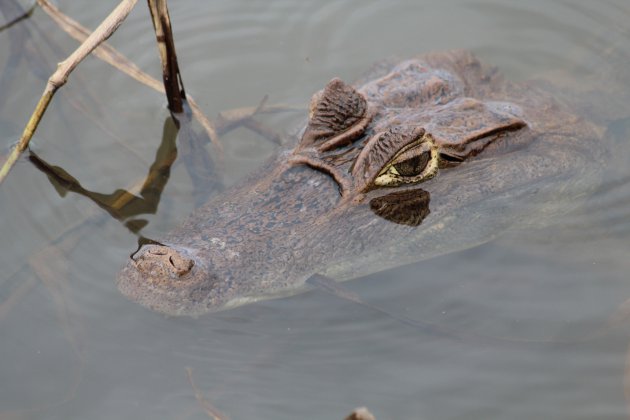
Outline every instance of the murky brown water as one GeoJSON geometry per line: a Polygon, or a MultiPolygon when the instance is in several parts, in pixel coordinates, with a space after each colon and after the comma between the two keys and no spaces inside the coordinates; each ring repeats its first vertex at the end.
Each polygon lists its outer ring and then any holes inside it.
{"type": "MultiPolygon", "coordinates": [[[[545,230],[511,233],[492,243],[346,284],[370,302],[407,316],[486,336],[551,341],[546,343],[436,338],[363,307],[314,292],[288,299],[269,301],[195,319],[167,319],[125,300],[115,288],[114,276],[136,244],[137,237],[86,199],[70,192],[61,197],[42,173],[24,159],[0,188],[0,418],[77,419],[205,418],[185,373],[188,366],[200,391],[221,411],[233,419],[340,419],[356,406],[367,405],[379,419],[618,419],[627,417],[624,396],[624,367],[630,332],[625,326],[584,343],[560,344],[552,340],[585,338],[603,324],[630,295],[630,145],[630,122],[621,118],[609,127],[616,148],[602,188],[577,211],[545,230]]],[[[542,74],[585,83],[594,71],[630,80],[630,69],[614,57],[630,57],[630,5],[625,1],[342,1],[179,1],[170,3],[179,57],[186,87],[209,117],[224,109],[255,105],[267,94],[270,102],[307,106],[311,94],[336,75],[351,81],[378,59],[463,47],[501,68],[508,78],[519,80],[542,74]]],[[[164,98],[98,61],[89,58],[55,99],[35,137],[33,149],[43,158],[73,174],[88,189],[108,193],[142,178],[153,160],[167,115],[164,98]]],[[[4,152],[20,132],[55,64],[76,45],[38,9],[32,18],[0,34],[1,93],[0,146],[4,152]],[[24,39],[17,53],[10,48],[24,39]]],[[[169,230],[194,207],[193,190],[185,165],[176,163],[156,214],[142,217],[150,223],[141,231],[148,238],[169,230]]],[[[159,77],[159,65],[146,5],[141,2],[111,42],[149,73],[159,77]]],[[[228,184],[248,173],[274,152],[274,145],[241,128],[222,139],[225,149],[225,179],[228,184]]],[[[63,1],[58,7],[93,28],[117,2],[63,1]]],[[[298,114],[281,114],[265,120],[288,133],[304,118],[298,114]]],[[[619,114],[630,117],[630,103],[619,114]]]]}

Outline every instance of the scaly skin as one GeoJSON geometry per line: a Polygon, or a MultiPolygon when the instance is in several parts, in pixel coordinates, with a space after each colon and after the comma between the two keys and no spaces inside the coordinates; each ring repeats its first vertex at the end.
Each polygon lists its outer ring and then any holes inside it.
{"type": "Polygon", "coordinates": [[[126,297],[154,310],[171,315],[198,315],[264,299],[292,295],[306,289],[305,279],[318,272],[341,281],[480,244],[510,228],[549,224],[553,216],[567,211],[578,199],[595,186],[605,157],[601,127],[579,116],[534,83],[513,84],[504,81],[494,68],[484,66],[467,51],[429,54],[393,65],[384,65],[356,91],[336,78],[312,99],[310,119],[295,147],[284,151],[238,185],[213,198],[156,245],[144,245],[118,274],[117,285],[126,297]],[[410,153],[419,158],[405,161],[410,153]]]}

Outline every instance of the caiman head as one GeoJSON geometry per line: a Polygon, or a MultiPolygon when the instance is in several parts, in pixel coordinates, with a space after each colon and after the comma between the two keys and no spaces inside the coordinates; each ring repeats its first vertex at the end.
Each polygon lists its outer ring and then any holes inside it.
{"type": "Polygon", "coordinates": [[[305,280],[316,272],[343,280],[482,243],[514,224],[536,223],[566,206],[575,195],[584,190],[584,176],[598,159],[595,128],[561,108],[546,91],[536,91],[532,86],[507,84],[494,69],[483,67],[473,56],[463,51],[430,55],[389,66],[357,89],[335,78],[312,99],[308,121],[295,148],[285,151],[239,185],[213,198],[157,244],[145,245],[133,255],[118,277],[118,287],[125,296],[147,307],[170,315],[197,315],[263,299],[291,295],[306,289],[305,280]]]}

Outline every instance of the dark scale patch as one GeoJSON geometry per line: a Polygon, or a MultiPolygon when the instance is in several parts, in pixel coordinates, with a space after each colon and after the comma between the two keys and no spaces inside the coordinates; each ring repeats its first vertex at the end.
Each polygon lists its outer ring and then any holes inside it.
{"type": "Polygon", "coordinates": [[[393,223],[411,226],[419,226],[430,212],[429,208],[430,196],[429,192],[421,189],[412,189],[392,193],[370,200],[370,209],[377,215],[393,223]]]}

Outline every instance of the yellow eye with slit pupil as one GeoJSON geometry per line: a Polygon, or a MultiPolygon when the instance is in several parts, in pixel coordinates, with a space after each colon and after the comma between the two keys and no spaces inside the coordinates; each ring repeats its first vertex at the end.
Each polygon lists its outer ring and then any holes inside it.
{"type": "Polygon", "coordinates": [[[352,165],[351,172],[358,189],[365,192],[377,187],[394,187],[406,184],[415,184],[429,179],[436,175],[438,168],[438,146],[432,135],[421,126],[393,126],[374,135],[368,140],[352,165]]]}
{"type": "Polygon", "coordinates": [[[438,154],[437,147],[434,140],[430,134],[424,134],[418,141],[411,143],[398,152],[381,170],[378,176],[374,179],[373,184],[379,187],[393,187],[406,184],[414,184],[428,180],[435,176],[438,170],[438,154]]]}
{"type": "Polygon", "coordinates": [[[407,177],[416,176],[420,174],[424,170],[428,163],[431,158],[431,154],[429,150],[427,150],[420,154],[392,165],[393,167],[400,176],[407,177]]]}
{"type": "Polygon", "coordinates": [[[410,184],[416,184],[433,178],[437,172],[438,168],[438,158],[437,147],[431,135],[425,134],[415,142],[408,145],[398,152],[383,168],[374,180],[374,185],[380,187],[395,187],[399,185],[410,184]]]}

